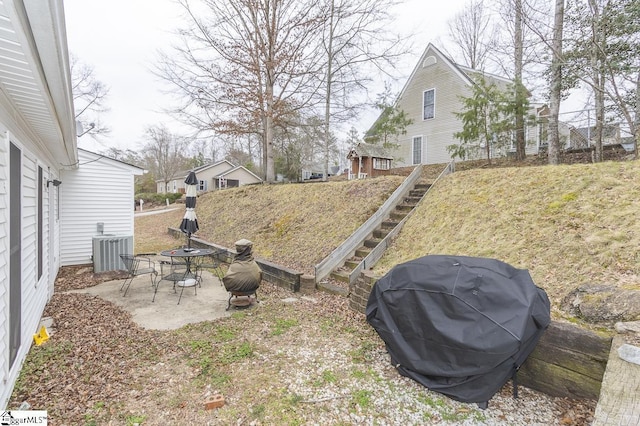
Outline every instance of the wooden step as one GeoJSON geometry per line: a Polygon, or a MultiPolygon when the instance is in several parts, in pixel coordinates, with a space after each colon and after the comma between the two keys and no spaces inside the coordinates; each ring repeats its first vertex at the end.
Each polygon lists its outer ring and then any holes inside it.
{"type": "Polygon", "coordinates": [[[361,262],[361,260],[350,259],[346,261],[345,262],[344,267],[347,269],[354,270],[361,262]]]}
{"type": "Polygon", "coordinates": [[[321,282],[317,284],[317,289],[321,291],[346,297],[349,295],[349,289],[327,282],[321,282]]]}
{"type": "Polygon", "coordinates": [[[411,196],[406,196],[408,197],[404,197],[404,201],[402,201],[406,204],[411,204],[416,205],[422,198],[423,197],[411,196]]]}
{"type": "Polygon", "coordinates": [[[431,186],[431,184],[427,183],[416,183],[414,187],[415,190],[423,190],[426,192],[431,186]]]}
{"type": "Polygon", "coordinates": [[[395,208],[396,210],[408,212],[412,210],[415,206],[415,204],[397,204],[395,208]]]}
{"type": "Polygon", "coordinates": [[[378,228],[373,231],[373,237],[377,238],[382,239],[388,235],[391,230],[389,229],[378,228]]]}
{"type": "Polygon", "coordinates": [[[371,249],[367,247],[363,246],[360,247],[355,250],[355,255],[362,258],[366,257],[371,251],[371,249]]]}
{"type": "Polygon", "coordinates": [[[396,220],[400,221],[401,220],[409,213],[407,212],[400,211],[396,210],[393,210],[390,214],[390,218],[396,220]]]}
{"type": "Polygon", "coordinates": [[[384,229],[388,229],[390,230],[396,227],[399,223],[400,222],[388,219],[381,223],[381,227],[384,229]]]}
{"type": "Polygon", "coordinates": [[[409,191],[409,196],[412,197],[418,197],[422,198],[426,192],[426,190],[416,190],[414,189],[409,191]]]}
{"type": "Polygon", "coordinates": [[[372,248],[376,247],[381,241],[381,239],[377,238],[371,238],[364,241],[364,243],[365,247],[372,248]]]}
{"type": "Polygon", "coordinates": [[[349,283],[349,271],[341,270],[337,271],[333,271],[330,275],[331,278],[337,281],[349,283]]]}

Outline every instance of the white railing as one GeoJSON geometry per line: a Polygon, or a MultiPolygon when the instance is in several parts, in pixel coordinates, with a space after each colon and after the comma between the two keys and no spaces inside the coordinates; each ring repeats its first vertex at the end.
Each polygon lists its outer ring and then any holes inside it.
{"type": "Polygon", "coordinates": [[[413,171],[405,180],[392,194],[378,210],[339,246],[330,254],[318,264],[314,266],[315,272],[315,281],[318,282],[325,278],[336,268],[344,263],[347,259],[355,254],[355,251],[389,215],[398,203],[415,185],[422,173],[422,165],[417,165],[413,171]]]}

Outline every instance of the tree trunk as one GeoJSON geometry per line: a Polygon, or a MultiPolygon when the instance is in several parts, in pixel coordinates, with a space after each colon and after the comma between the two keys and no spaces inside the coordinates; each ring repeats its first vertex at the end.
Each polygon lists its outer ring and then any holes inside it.
{"type": "Polygon", "coordinates": [[[327,51],[326,91],[325,98],[324,142],[324,166],[323,181],[327,181],[328,177],[329,169],[330,137],[331,98],[332,92],[332,76],[333,54],[332,50],[334,33],[333,23],[334,13],[334,0],[331,0],[329,23],[329,36],[327,51]]]}
{"type": "Polygon", "coordinates": [[[636,104],[635,112],[635,116],[634,125],[632,130],[632,134],[634,135],[635,144],[634,145],[634,158],[638,160],[638,146],[640,143],[640,70],[637,75],[636,86],[636,93],[635,106],[636,104]]]}
{"type": "Polygon", "coordinates": [[[564,11],[564,0],[556,0],[555,9],[555,15],[552,46],[552,53],[553,57],[551,67],[551,76],[550,99],[549,118],[548,163],[552,165],[558,165],[560,162],[560,146],[559,123],[559,113],[561,97],[562,69],[562,42],[564,11]]]}
{"type": "Polygon", "coordinates": [[[594,162],[600,162],[603,160],[602,147],[602,142],[604,118],[604,81],[603,62],[600,48],[604,45],[604,30],[600,22],[601,17],[597,0],[589,0],[589,4],[592,14],[592,34],[591,63],[595,105],[595,115],[596,119],[595,132],[595,153],[594,162]]]}
{"type": "Polygon", "coordinates": [[[521,162],[526,158],[525,123],[524,117],[526,112],[524,111],[525,97],[522,82],[523,60],[523,43],[522,20],[522,0],[515,0],[515,15],[514,56],[515,78],[515,100],[516,104],[515,115],[516,139],[516,159],[521,162]]]}

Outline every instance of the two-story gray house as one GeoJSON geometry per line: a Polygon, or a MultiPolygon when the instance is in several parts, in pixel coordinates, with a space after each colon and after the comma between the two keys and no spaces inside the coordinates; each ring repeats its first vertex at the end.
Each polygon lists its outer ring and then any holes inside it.
{"type": "MultiPolygon", "coordinates": [[[[395,105],[399,109],[404,111],[413,122],[406,129],[406,134],[400,136],[397,142],[400,147],[390,152],[394,157],[394,167],[400,167],[421,164],[434,164],[450,162],[451,158],[446,146],[460,143],[453,135],[462,130],[462,122],[453,113],[462,111],[461,96],[468,97],[472,95],[473,78],[479,71],[456,64],[433,45],[429,44],[417,63],[399,95],[395,105]]],[[[537,153],[540,146],[546,143],[545,134],[542,125],[536,124],[526,129],[527,154],[537,153]]],[[[512,83],[509,79],[492,74],[482,73],[486,79],[504,90],[512,83]]],[[[546,108],[539,104],[532,104],[530,113],[538,117],[546,108]]],[[[507,154],[508,148],[500,152],[494,152],[492,156],[503,156],[507,154]]],[[[479,150],[479,158],[484,155],[483,150],[479,150]]]]}

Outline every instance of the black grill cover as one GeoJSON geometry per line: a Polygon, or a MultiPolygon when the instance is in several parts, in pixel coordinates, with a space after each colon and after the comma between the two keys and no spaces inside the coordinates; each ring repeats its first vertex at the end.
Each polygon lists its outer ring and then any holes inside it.
{"type": "Polygon", "coordinates": [[[496,259],[441,255],[430,255],[397,265],[375,284],[369,297],[366,312],[367,319],[385,343],[393,364],[402,375],[409,377],[430,389],[463,402],[486,403],[513,375],[534,348],[539,338],[550,323],[550,304],[546,293],[534,284],[527,270],[520,270],[496,259]]]}

